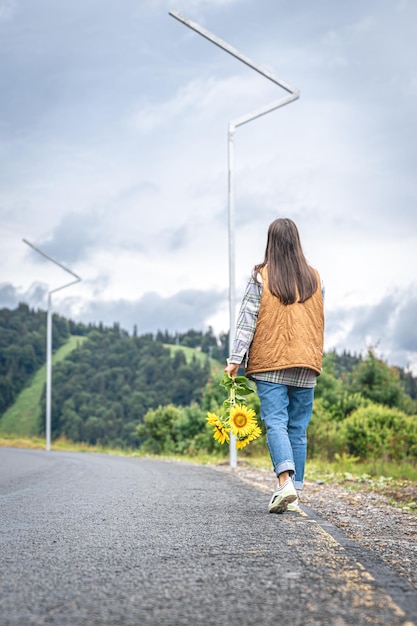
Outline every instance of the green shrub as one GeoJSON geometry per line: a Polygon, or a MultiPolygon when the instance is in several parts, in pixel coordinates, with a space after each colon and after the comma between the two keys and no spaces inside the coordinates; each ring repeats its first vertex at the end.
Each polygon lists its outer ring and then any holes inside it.
{"type": "Polygon", "coordinates": [[[156,409],[149,410],[145,415],[143,424],[139,424],[136,429],[137,435],[143,442],[141,446],[142,451],[156,454],[165,453],[174,453],[183,454],[196,447],[195,439],[201,437],[201,433],[205,431],[206,427],[205,413],[196,404],[185,407],[176,406],[172,404],[165,406],[160,406],[156,409]]]}
{"type": "Polygon", "coordinates": [[[341,453],[346,450],[346,443],[343,438],[340,422],[334,419],[332,414],[325,405],[322,398],[318,398],[314,403],[312,416],[307,434],[308,444],[308,458],[314,458],[319,457],[331,460],[335,457],[335,454],[341,453]]]}
{"type": "Polygon", "coordinates": [[[361,407],[355,411],[342,423],[341,428],[349,453],[364,459],[385,457],[386,460],[399,461],[406,459],[415,459],[417,455],[417,416],[409,416],[397,409],[377,404],[370,404],[365,407],[361,407]]]}

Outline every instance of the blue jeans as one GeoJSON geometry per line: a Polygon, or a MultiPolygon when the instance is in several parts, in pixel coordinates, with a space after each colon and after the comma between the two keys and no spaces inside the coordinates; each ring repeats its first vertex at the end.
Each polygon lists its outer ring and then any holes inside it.
{"type": "Polygon", "coordinates": [[[307,428],[311,418],[314,395],[314,388],[303,388],[256,380],[257,392],[260,400],[261,418],[265,422],[267,433],[267,443],[276,476],[285,471],[289,471],[292,476],[296,489],[302,490],[307,448],[307,428]]]}

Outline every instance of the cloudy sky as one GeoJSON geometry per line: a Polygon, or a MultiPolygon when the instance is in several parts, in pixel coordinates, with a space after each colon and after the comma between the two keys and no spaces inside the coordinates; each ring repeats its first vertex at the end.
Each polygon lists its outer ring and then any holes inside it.
{"type": "Polygon", "coordinates": [[[417,56],[415,30],[417,7],[415,0],[315,0],[117,0],[70,0],[0,0],[0,306],[13,308],[21,301],[46,310],[48,291],[66,283],[68,275],[32,251],[21,239],[25,238],[81,276],[82,282],[53,295],[54,311],[85,322],[119,323],[130,332],[137,323],[138,333],[213,328],[216,333],[228,330],[227,123],[286,95],[282,90],[169,15],[171,8],[193,20],[300,91],[301,99],[236,129],[236,290],[238,302],[253,265],[263,259],[268,224],[277,217],[291,217],[298,225],[307,259],[320,271],[326,287],[326,348],[362,352],[372,345],[388,362],[417,370],[417,177],[417,56]]]}

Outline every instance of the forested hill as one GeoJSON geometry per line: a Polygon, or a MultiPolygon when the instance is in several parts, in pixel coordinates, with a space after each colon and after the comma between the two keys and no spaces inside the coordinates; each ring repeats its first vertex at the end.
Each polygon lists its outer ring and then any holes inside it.
{"type": "MultiPolygon", "coordinates": [[[[112,328],[77,323],[53,314],[53,351],[66,342],[70,335],[86,335],[85,343],[53,369],[53,436],[65,435],[76,440],[101,441],[118,439],[126,443],[132,443],[131,434],[148,409],[170,403],[185,406],[199,399],[209,376],[209,358],[225,362],[227,347],[227,334],[217,339],[210,329],[204,333],[197,331],[173,335],[160,332],[155,336],[149,335],[138,336],[136,329],[132,337],[115,323],[112,328]],[[163,343],[190,348],[198,348],[203,358],[187,363],[184,353],[165,348],[163,343]]],[[[14,402],[20,391],[30,383],[36,370],[46,362],[46,312],[33,310],[21,303],[15,310],[0,309],[0,417],[14,402]]],[[[44,407],[40,404],[37,410],[39,414],[39,433],[43,428],[44,407]]]]}
{"type": "Polygon", "coordinates": [[[164,405],[188,406],[194,402],[199,402],[210,374],[210,358],[198,359],[194,356],[188,364],[181,349],[171,354],[171,350],[155,340],[152,335],[131,337],[116,326],[112,329],[95,330],[89,334],[88,338],[54,369],[54,390],[52,402],[52,437],[62,435],[74,441],[87,441],[91,443],[113,444],[133,446],[137,444],[137,427],[149,409],[164,405]]]}
{"type": "MultiPolygon", "coordinates": [[[[46,311],[34,311],[24,304],[20,304],[16,310],[10,310],[6,308],[0,309],[0,415],[14,402],[18,394],[28,382],[39,367],[44,364],[46,357],[46,311]]],[[[69,326],[67,321],[58,316],[53,315],[53,350],[58,348],[69,338],[69,326]]]]}

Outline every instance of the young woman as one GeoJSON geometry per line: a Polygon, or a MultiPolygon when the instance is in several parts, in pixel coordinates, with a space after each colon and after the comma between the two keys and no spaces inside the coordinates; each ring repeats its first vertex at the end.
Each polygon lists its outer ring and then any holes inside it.
{"type": "Polygon", "coordinates": [[[318,271],[309,266],[303,253],[298,230],[294,222],[286,217],[274,221],[269,227],[264,261],[254,267],[240,308],[232,351],[225,371],[232,377],[236,376],[241,362],[246,367],[246,375],[256,382],[258,395],[260,399],[261,417],[266,426],[267,442],[274,470],[278,478],[278,485],[269,502],[269,512],[278,513],[298,508],[297,491],[302,491],[307,447],[307,428],[311,418],[316,378],[321,372],[324,326],[323,291],[318,271]]]}

